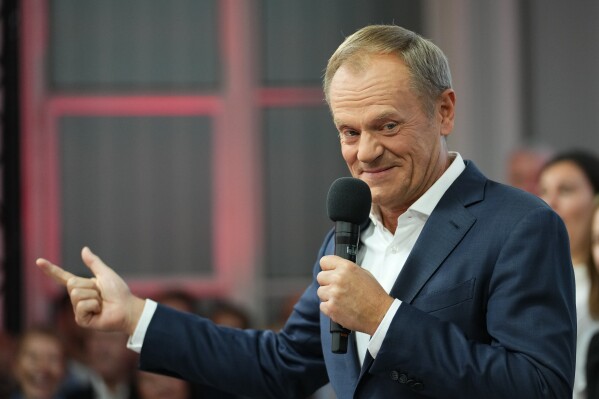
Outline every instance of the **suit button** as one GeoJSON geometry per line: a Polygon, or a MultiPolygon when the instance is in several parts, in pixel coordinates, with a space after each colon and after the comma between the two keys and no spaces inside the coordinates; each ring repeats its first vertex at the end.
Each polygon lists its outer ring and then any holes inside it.
{"type": "Polygon", "coordinates": [[[420,382],[416,382],[410,387],[415,391],[421,391],[424,387],[422,383],[420,382]]]}
{"type": "Polygon", "coordinates": [[[395,370],[390,373],[390,377],[393,381],[397,381],[399,378],[399,373],[395,370]]]}
{"type": "Polygon", "coordinates": [[[399,375],[399,382],[403,384],[407,383],[409,380],[408,376],[407,375],[402,373],[402,374],[399,375]]]}

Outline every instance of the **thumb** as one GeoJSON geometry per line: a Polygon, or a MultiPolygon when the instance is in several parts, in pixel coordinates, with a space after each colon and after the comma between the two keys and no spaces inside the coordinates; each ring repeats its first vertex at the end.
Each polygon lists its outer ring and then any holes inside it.
{"type": "Polygon", "coordinates": [[[94,276],[98,276],[110,268],[96,255],[86,246],[82,250],[81,255],[82,259],[86,266],[90,269],[94,276]]]}

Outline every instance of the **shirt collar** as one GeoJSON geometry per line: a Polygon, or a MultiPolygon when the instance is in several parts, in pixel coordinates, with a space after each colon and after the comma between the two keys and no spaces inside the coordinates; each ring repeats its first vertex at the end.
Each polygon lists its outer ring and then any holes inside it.
{"type": "Polygon", "coordinates": [[[465,169],[465,165],[460,154],[456,152],[449,152],[450,156],[453,160],[449,167],[433,185],[407,210],[412,210],[423,214],[429,216],[447,190],[463,171],[465,169]]]}

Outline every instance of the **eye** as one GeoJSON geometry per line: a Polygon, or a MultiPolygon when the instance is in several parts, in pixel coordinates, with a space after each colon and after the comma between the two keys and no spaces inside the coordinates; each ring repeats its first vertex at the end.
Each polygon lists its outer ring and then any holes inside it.
{"type": "Polygon", "coordinates": [[[388,122],[381,125],[380,130],[383,134],[392,134],[396,133],[397,129],[399,124],[396,122],[388,122]]]}
{"type": "Polygon", "coordinates": [[[563,186],[559,187],[558,191],[560,195],[568,195],[572,194],[576,192],[576,187],[571,186],[567,185],[569,186],[563,186]]]}
{"type": "Polygon", "coordinates": [[[357,131],[352,129],[341,129],[339,133],[340,140],[343,142],[351,142],[356,140],[360,135],[361,134],[357,131]]]}

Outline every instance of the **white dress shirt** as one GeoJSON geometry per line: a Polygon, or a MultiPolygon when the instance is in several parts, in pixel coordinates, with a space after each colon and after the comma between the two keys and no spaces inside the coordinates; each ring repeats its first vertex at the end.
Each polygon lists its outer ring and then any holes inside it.
{"type": "MultiPolygon", "coordinates": [[[[361,245],[357,257],[357,263],[371,272],[387,293],[389,293],[423,228],[425,223],[445,192],[463,171],[466,167],[460,154],[456,152],[450,152],[451,165],[443,174],[406,212],[399,216],[395,234],[391,234],[382,224],[379,216],[374,212],[370,213],[371,222],[369,226],[361,235],[361,245]]],[[[377,355],[393,318],[402,302],[396,298],[372,338],[367,334],[356,332],[356,338],[360,364],[364,361],[366,348],[374,359],[377,355]]],[[[129,349],[140,353],[147,329],[157,306],[156,302],[147,299],[139,322],[127,345],[129,349]]]]}

